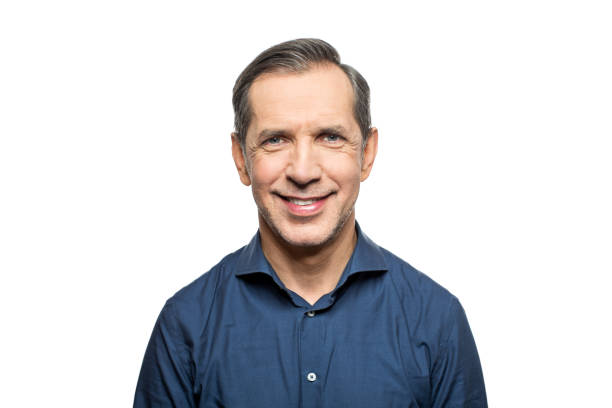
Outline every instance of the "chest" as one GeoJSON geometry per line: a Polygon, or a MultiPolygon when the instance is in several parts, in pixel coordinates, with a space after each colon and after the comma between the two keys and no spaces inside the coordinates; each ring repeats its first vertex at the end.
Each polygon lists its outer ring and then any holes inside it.
{"type": "Polygon", "coordinates": [[[253,308],[251,312],[226,316],[214,325],[215,333],[201,347],[196,371],[201,407],[318,407],[427,407],[430,357],[422,340],[414,337],[402,311],[383,298],[357,307],[348,307],[346,298],[327,309],[317,310],[293,307],[272,313],[253,308]]]}

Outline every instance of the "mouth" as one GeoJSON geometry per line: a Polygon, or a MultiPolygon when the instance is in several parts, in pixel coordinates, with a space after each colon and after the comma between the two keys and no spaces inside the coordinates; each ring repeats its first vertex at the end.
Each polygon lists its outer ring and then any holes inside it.
{"type": "Polygon", "coordinates": [[[321,211],[328,197],[330,197],[333,193],[322,196],[301,197],[285,196],[277,193],[276,195],[281,198],[287,207],[290,213],[299,216],[309,216],[314,215],[321,211]]]}
{"type": "Polygon", "coordinates": [[[329,197],[332,193],[323,196],[311,197],[299,197],[285,196],[277,193],[275,194],[284,200],[296,205],[305,206],[311,205],[316,202],[323,200],[329,197]]]}

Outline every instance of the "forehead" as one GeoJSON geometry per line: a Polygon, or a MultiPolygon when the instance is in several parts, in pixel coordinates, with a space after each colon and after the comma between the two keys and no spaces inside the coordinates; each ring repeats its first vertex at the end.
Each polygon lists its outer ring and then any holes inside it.
{"type": "Polygon", "coordinates": [[[259,129],[263,127],[298,128],[311,126],[332,125],[341,125],[349,129],[354,129],[357,125],[353,113],[353,90],[349,80],[344,72],[338,67],[334,65],[323,65],[314,67],[304,72],[296,73],[267,73],[257,78],[253,83],[249,91],[249,101],[252,111],[252,116],[250,129],[259,129]]]}

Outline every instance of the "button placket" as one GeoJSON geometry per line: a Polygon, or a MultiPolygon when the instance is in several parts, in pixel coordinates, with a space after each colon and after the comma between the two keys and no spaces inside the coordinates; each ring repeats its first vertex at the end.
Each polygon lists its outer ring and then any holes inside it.
{"type": "Polygon", "coordinates": [[[322,363],[324,359],[322,355],[322,332],[324,321],[319,317],[317,312],[311,307],[301,310],[301,325],[302,329],[300,347],[301,359],[301,382],[303,386],[301,394],[301,406],[304,408],[315,408],[321,406],[321,386],[323,378],[323,374],[322,363]]]}

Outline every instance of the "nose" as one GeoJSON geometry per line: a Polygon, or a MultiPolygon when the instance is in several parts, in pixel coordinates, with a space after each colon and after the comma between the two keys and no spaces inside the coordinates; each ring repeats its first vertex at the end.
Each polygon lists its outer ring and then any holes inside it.
{"type": "Polygon", "coordinates": [[[292,150],[290,160],[286,170],[286,174],[287,178],[299,187],[305,187],[319,180],[323,171],[320,166],[318,154],[310,138],[303,138],[296,141],[292,150]]]}

